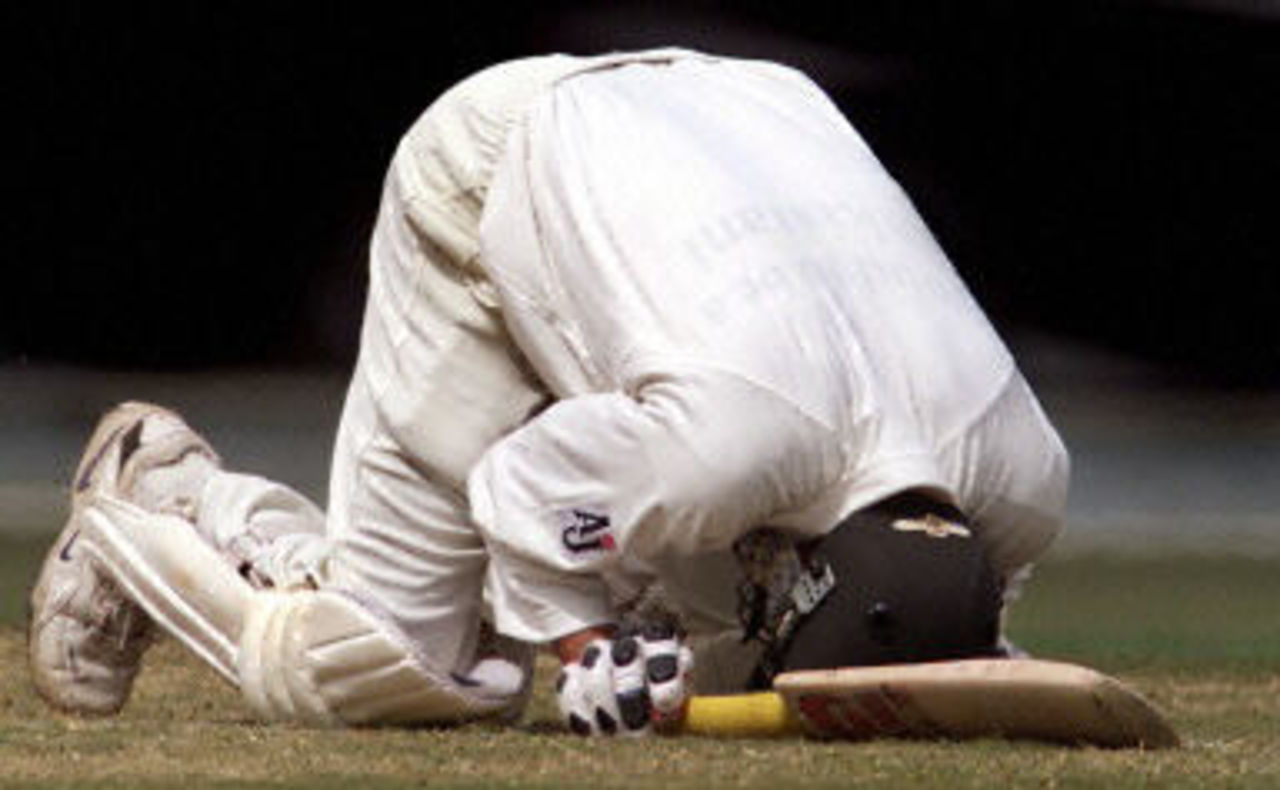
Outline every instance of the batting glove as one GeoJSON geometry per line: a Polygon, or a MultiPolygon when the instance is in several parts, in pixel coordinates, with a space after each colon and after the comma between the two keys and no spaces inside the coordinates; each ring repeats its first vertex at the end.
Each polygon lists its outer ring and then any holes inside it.
{"type": "Polygon", "coordinates": [[[578,735],[613,736],[643,736],[652,732],[655,725],[681,717],[690,690],[687,680],[693,664],[692,652],[682,643],[673,629],[666,625],[647,627],[638,633],[620,635],[612,639],[596,639],[589,644],[578,661],[565,666],[556,682],[559,707],[570,729],[578,735]]]}

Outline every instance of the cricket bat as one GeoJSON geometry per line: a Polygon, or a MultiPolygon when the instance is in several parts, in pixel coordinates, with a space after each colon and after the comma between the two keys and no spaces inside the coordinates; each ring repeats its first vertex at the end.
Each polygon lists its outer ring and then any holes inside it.
{"type": "Polygon", "coordinates": [[[774,691],[740,695],[692,697],[681,731],[711,736],[762,737],[801,734],[812,738],[856,741],[877,738],[959,739],[990,737],[1121,748],[1171,748],[1179,745],[1179,737],[1158,710],[1139,693],[1115,678],[1080,665],[1035,659],[970,659],[922,663],[788,672],[775,678],[774,691]]]}

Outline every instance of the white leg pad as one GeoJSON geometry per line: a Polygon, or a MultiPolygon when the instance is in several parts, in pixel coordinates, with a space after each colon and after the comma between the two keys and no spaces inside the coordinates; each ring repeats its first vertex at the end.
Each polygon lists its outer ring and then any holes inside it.
{"type": "Polygon", "coordinates": [[[457,679],[448,673],[434,671],[400,632],[350,596],[336,592],[267,593],[258,596],[248,618],[238,660],[242,689],[251,706],[264,718],[294,720],[319,725],[374,725],[421,723],[450,723],[518,712],[524,680],[518,673],[512,684],[493,684],[457,679]]]}
{"type": "Polygon", "coordinates": [[[241,689],[252,710],[264,718],[330,726],[453,722],[518,714],[527,697],[529,674],[510,661],[487,658],[466,678],[436,669],[397,628],[348,595],[331,591],[279,592],[253,589],[214,548],[199,537],[189,523],[177,517],[147,511],[114,498],[99,496],[86,505],[85,528],[80,539],[119,584],[166,630],[241,689]]]}
{"type": "Polygon", "coordinates": [[[148,511],[127,502],[100,494],[87,504],[81,537],[86,550],[107,568],[108,572],[154,620],[232,683],[238,683],[235,665],[245,615],[255,591],[227,562],[222,555],[200,538],[190,523],[176,516],[148,511]]]}

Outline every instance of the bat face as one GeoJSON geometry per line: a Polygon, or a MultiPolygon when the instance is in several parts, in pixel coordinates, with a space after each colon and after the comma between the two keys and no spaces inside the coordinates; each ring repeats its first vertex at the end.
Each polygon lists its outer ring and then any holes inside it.
{"type": "Polygon", "coordinates": [[[886,737],[949,739],[1000,737],[1116,747],[1164,748],[1178,745],[1177,735],[1150,703],[1120,681],[1087,668],[1064,663],[1027,659],[973,659],[927,663],[785,673],[777,678],[774,686],[805,733],[813,738],[853,740],[886,737]]]}

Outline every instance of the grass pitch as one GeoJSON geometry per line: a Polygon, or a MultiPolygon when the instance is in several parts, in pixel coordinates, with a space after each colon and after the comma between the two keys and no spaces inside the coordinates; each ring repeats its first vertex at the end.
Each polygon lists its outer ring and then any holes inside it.
{"type": "Polygon", "coordinates": [[[1280,569],[1270,562],[1223,558],[1077,558],[1046,563],[1009,623],[1014,640],[1038,655],[1090,664],[1131,682],[1165,710],[1185,739],[1184,749],[1165,752],[1111,751],[1002,742],[829,744],[796,740],[722,740],[683,738],[598,742],[569,737],[558,728],[549,691],[550,663],[543,663],[538,696],[520,727],[505,730],[479,725],[451,730],[322,731],[254,724],[235,693],[171,642],[161,643],[149,656],[133,700],[121,717],[82,720],[50,711],[34,696],[26,676],[23,628],[25,593],[44,545],[0,538],[0,717],[0,787],[139,788],[184,786],[314,788],[471,787],[851,787],[1280,787],[1280,569]]]}

